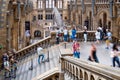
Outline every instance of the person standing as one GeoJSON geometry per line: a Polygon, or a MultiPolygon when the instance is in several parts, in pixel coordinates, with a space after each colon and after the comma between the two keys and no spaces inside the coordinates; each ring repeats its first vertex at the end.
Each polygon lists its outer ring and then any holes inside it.
{"type": "Polygon", "coordinates": [[[72,39],[72,29],[70,27],[69,32],[69,40],[71,43],[72,39]]]}
{"type": "Polygon", "coordinates": [[[5,70],[4,76],[6,77],[4,78],[10,77],[10,66],[9,61],[9,57],[7,53],[4,53],[2,57],[3,62],[3,66],[5,70]]]}
{"type": "Polygon", "coordinates": [[[60,38],[60,33],[59,28],[57,28],[56,33],[56,44],[59,44],[60,39],[59,36],[60,38]]]}
{"type": "Polygon", "coordinates": [[[79,52],[80,48],[80,44],[76,41],[78,40],[74,40],[73,43],[73,47],[72,45],[73,49],[73,54],[75,58],[80,58],[80,50],[79,52]]]}
{"type": "Polygon", "coordinates": [[[12,78],[16,78],[16,76],[17,64],[18,61],[14,59],[14,58],[13,54],[10,58],[11,70],[11,76],[12,78]]]}
{"type": "Polygon", "coordinates": [[[72,39],[73,41],[76,37],[76,29],[74,27],[72,30],[72,39]]]}
{"type": "Polygon", "coordinates": [[[100,37],[100,32],[98,28],[97,31],[95,33],[96,39],[96,43],[99,43],[100,37]]]}
{"type": "Polygon", "coordinates": [[[99,63],[99,61],[96,54],[97,50],[95,45],[92,43],[91,46],[90,56],[89,56],[88,60],[99,63]]]}
{"type": "Polygon", "coordinates": [[[83,34],[84,38],[84,42],[87,42],[87,30],[84,30],[83,34]]]}
{"type": "Polygon", "coordinates": [[[64,35],[64,41],[67,42],[68,40],[68,31],[66,27],[65,27],[63,31],[64,35]]]}
{"type": "Polygon", "coordinates": [[[111,50],[111,55],[113,67],[115,67],[115,61],[118,65],[118,67],[120,67],[120,63],[119,59],[118,54],[120,54],[120,50],[119,52],[117,44],[113,44],[112,51],[111,50]]]}
{"type": "Polygon", "coordinates": [[[42,50],[44,49],[42,47],[38,47],[37,49],[38,59],[38,63],[40,64],[40,60],[42,56],[42,61],[41,62],[44,62],[44,55],[42,50]]]}

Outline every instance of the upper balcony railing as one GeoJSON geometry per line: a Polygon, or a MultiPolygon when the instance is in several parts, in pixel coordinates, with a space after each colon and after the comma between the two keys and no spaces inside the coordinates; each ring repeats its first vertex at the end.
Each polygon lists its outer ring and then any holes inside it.
{"type": "Polygon", "coordinates": [[[98,4],[109,4],[110,1],[108,0],[95,0],[95,3],[98,4]]]}
{"type": "Polygon", "coordinates": [[[16,52],[15,57],[17,57],[18,61],[20,58],[21,60],[23,56],[24,57],[26,55],[28,55],[26,54],[33,50],[36,50],[38,46],[40,46],[44,48],[48,47],[50,44],[49,45],[50,41],[50,38],[52,37],[48,36],[50,37],[46,37],[46,38],[39,41],[35,43],[24,48],[16,52]]]}
{"type": "Polygon", "coordinates": [[[84,4],[92,4],[92,0],[84,0],[84,4]]]}

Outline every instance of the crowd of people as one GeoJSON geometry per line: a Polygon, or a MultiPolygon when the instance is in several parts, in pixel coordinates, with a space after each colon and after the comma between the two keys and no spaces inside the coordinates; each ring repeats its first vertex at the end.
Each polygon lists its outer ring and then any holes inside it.
{"type": "MultiPolygon", "coordinates": [[[[99,63],[99,60],[97,56],[97,51],[96,44],[100,44],[98,43],[105,41],[106,45],[105,49],[109,49],[111,48],[110,44],[112,40],[112,34],[110,30],[109,29],[101,28],[103,27],[98,27],[95,33],[95,38],[96,40],[94,44],[94,41],[91,45],[90,53],[88,57],[89,62],[90,61],[99,63]]],[[[71,41],[73,42],[72,46],[73,56],[76,58],[80,58],[80,42],[78,42],[76,34],[77,31],[75,27],[68,29],[66,28],[68,27],[64,27],[63,30],[63,39],[66,43],[68,41],[72,42],[71,41]]],[[[119,57],[118,56],[120,52],[119,51],[117,47],[116,48],[114,47],[118,45],[113,43],[112,51],[109,53],[112,54],[112,58],[111,56],[113,67],[115,67],[115,62],[117,62],[119,67],[120,67],[119,57]]],[[[61,35],[61,30],[60,32],[59,28],[57,28],[56,35],[56,44],[59,44],[61,35]]],[[[87,33],[87,29],[88,28],[84,27],[83,34],[84,42],[87,42],[88,32],[87,33]]]]}
{"type": "MultiPolygon", "coordinates": [[[[64,27],[62,31],[63,32],[63,36],[61,33],[61,31],[58,27],[56,30],[56,44],[59,44],[62,37],[64,41],[64,42],[68,42],[68,41],[72,42],[72,46],[73,56],[76,58],[80,58],[80,42],[78,42],[77,37],[77,31],[75,27],[71,28],[68,31],[67,27],[64,27]]],[[[97,56],[97,49],[95,44],[99,44],[101,41],[105,40],[106,42],[106,49],[110,49],[110,43],[112,40],[112,34],[109,29],[105,29],[105,30],[100,27],[98,27],[95,33],[96,42],[91,44],[90,55],[89,53],[88,60],[90,61],[99,63],[99,60],[97,56]]],[[[17,65],[17,61],[14,55],[17,52],[14,49],[13,50],[8,52],[10,54],[12,54],[12,56],[8,56],[8,54],[6,53],[4,53],[2,58],[3,64],[3,66],[5,70],[5,77],[10,77],[15,78],[16,76],[17,65]]],[[[120,67],[120,63],[118,55],[120,54],[120,52],[118,48],[118,45],[113,43],[112,51],[111,52],[111,56],[113,67],[115,67],[115,61],[118,65],[118,67],[120,67]]],[[[39,65],[40,63],[45,61],[44,58],[45,56],[44,55],[43,48],[38,46],[37,51],[38,57],[38,61],[39,65]],[[42,56],[42,60],[41,58],[42,56]]],[[[87,33],[87,28],[85,27],[83,31],[83,36],[85,44],[87,41],[88,31],[87,33]]]]}
{"type": "Polygon", "coordinates": [[[16,77],[17,63],[19,61],[17,61],[15,56],[14,56],[16,52],[14,48],[12,51],[5,52],[2,57],[2,61],[3,65],[2,66],[5,71],[5,75],[4,73],[5,78],[15,78],[16,77]]]}

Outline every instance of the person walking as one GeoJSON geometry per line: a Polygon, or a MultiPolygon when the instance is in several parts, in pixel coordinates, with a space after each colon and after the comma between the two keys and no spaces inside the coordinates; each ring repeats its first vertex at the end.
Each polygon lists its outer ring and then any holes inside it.
{"type": "Polygon", "coordinates": [[[92,43],[91,46],[90,56],[89,56],[88,60],[90,60],[90,61],[99,63],[99,62],[98,58],[96,54],[97,50],[95,45],[92,43]]]}
{"type": "Polygon", "coordinates": [[[56,33],[56,44],[59,44],[60,38],[60,33],[59,28],[57,28],[56,33]]]}
{"type": "Polygon", "coordinates": [[[44,49],[42,47],[38,47],[37,49],[38,57],[38,63],[40,64],[40,60],[42,56],[42,61],[41,62],[44,62],[44,55],[42,50],[44,49]]]}
{"type": "Polygon", "coordinates": [[[107,29],[107,33],[105,39],[106,37],[106,49],[109,49],[111,40],[112,40],[112,34],[109,29],[107,29]]]}
{"type": "Polygon", "coordinates": [[[118,67],[120,67],[120,63],[119,59],[118,54],[120,54],[120,50],[119,52],[117,44],[113,44],[112,51],[111,50],[111,55],[113,67],[115,67],[115,61],[118,65],[118,67]]]}

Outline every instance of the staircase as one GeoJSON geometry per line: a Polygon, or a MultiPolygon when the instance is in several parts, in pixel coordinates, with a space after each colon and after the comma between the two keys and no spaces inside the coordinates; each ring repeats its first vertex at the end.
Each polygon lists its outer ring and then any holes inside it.
{"type": "MultiPolygon", "coordinates": [[[[49,50],[49,62],[45,62],[40,64],[39,65],[37,59],[38,61],[38,56],[36,52],[37,51],[30,51],[30,54],[25,57],[23,58],[25,59],[20,60],[18,64],[18,69],[16,74],[16,78],[13,80],[31,80],[37,76],[38,76],[48,71],[57,67],[58,69],[59,64],[59,60],[58,62],[59,56],[59,51],[56,46],[53,46],[48,48],[45,50],[49,50]],[[29,70],[29,69],[31,65],[31,58],[33,61],[33,70],[29,70]]],[[[45,59],[47,59],[47,52],[45,51],[46,52],[45,55],[45,59]]]]}

